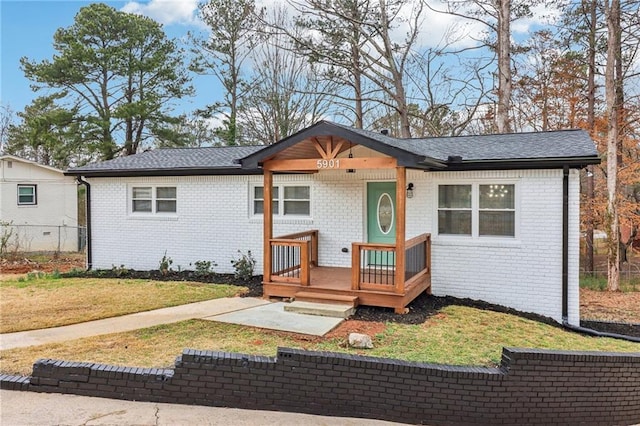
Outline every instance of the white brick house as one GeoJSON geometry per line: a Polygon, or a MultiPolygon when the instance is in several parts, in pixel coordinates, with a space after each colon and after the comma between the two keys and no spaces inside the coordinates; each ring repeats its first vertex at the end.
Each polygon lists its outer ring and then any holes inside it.
{"type": "Polygon", "coordinates": [[[422,292],[476,299],[536,313],[573,324],[579,324],[579,167],[600,162],[593,143],[584,131],[572,131],[404,140],[323,121],[269,147],[236,147],[157,150],[69,170],[87,181],[90,192],[90,267],[99,269],[122,265],[139,270],[157,269],[164,252],[173,259],[173,268],[191,269],[197,260],[215,260],[218,272],[232,272],[231,260],[249,249],[258,261],[257,273],[264,273],[266,295],[294,296],[299,292],[340,293],[358,298],[357,303],[402,308],[422,292]],[[266,192],[272,193],[273,205],[263,203],[266,192]],[[346,277],[345,287],[338,290],[338,277],[346,277]],[[318,233],[299,234],[312,229],[318,233]]]}

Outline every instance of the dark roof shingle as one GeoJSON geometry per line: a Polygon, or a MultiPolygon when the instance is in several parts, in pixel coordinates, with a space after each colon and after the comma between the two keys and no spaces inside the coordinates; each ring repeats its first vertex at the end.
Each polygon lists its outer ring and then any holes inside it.
{"type": "Polygon", "coordinates": [[[375,132],[322,121],[273,145],[265,146],[248,146],[160,149],[70,169],[66,174],[93,176],[191,175],[202,174],[248,174],[261,172],[255,166],[262,157],[266,158],[279,150],[296,143],[316,131],[320,134],[335,132],[355,138],[374,149],[381,149],[390,155],[409,155],[414,167],[423,168],[435,167],[457,169],[464,167],[471,169],[478,164],[484,163],[489,167],[499,167],[519,168],[518,164],[540,165],[546,162],[556,167],[564,161],[571,160],[573,167],[599,163],[598,154],[594,143],[584,130],[564,130],[558,131],[467,136],[401,139],[375,132]],[[246,163],[255,165],[243,170],[240,161],[248,158],[252,159],[246,163]],[[447,163],[450,157],[462,157],[456,164],[447,163]]]}

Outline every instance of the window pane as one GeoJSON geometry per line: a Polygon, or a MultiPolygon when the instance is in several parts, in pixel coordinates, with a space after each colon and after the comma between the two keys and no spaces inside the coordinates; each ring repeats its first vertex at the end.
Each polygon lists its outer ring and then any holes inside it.
{"type": "Polygon", "coordinates": [[[310,215],[310,206],[308,201],[284,201],[284,215],[310,215]]]}
{"type": "Polygon", "coordinates": [[[262,199],[264,198],[263,191],[263,187],[254,187],[254,199],[262,199]]]}
{"type": "Polygon", "coordinates": [[[306,200],[310,199],[310,188],[307,186],[292,186],[290,187],[284,187],[284,193],[285,199],[293,199],[306,200]]]}
{"type": "Polygon", "coordinates": [[[439,202],[438,206],[441,208],[471,208],[472,190],[472,185],[439,185],[439,202]]]}
{"type": "Polygon", "coordinates": [[[151,187],[134,187],[132,191],[133,197],[135,199],[151,199],[152,197],[152,191],[151,187]]]}
{"type": "Polygon", "coordinates": [[[32,205],[36,204],[36,198],[35,196],[36,190],[35,186],[28,185],[30,186],[17,186],[18,192],[18,204],[28,204],[32,205]]]}
{"type": "MultiPolygon", "coordinates": [[[[256,214],[263,214],[264,212],[264,205],[263,200],[254,200],[254,208],[253,213],[256,214]]],[[[273,201],[272,204],[272,213],[273,215],[277,215],[279,213],[278,208],[278,201],[273,201]]]]}
{"type": "MultiPolygon", "coordinates": [[[[264,199],[264,191],[263,187],[259,187],[257,186],[255,187],[254,188],[254,199],[264,199]]],[[[276,186],[272,187],[272,199],[277,199],[279,194],[278,189],[280,189],[276,186]]]]}
{"type": "Polygon", "coordinates": [[[176,201],[174,200],[160,200],[156,201],[156,212],[168,212],[175,213],[176,211],[176,201]]]}
{"type": "Polygon", "coordinates": [[[479,235],[490,236],[515,236],[515,212],[511,211],[479,211],[479,235]]]}
{"type": "Polygon", "coordinates": [[[157,198],[166,199],[176,199],[176,187],[159,187],[157,188],[156,189],[156,196],[157,198]]]}
{"type": "Polygon", "coordinates": [[[18,187],[18,194],[21,196],[26,196],[30,197],[33,196],[34,190],[35,188],[31,186],[22,186],[18,187]]]}
{"type": "Polygon", "coordinates": [[[132,204],[132,208],[133,212],[151,212],[152,210],[152,204],[151,200],[133,200],[132,204]]]}
{"type": "Polygon", "coordinates": [[[438,230],[439,234],[471,235],[471,211],[466,211],[446,210],[444,211],[438,211],[438,230]]]}
{"type": "Polygon", "coordinates": [[[480,196],[479,205],[480,209],[514,209],[514,185],[491,184],[493,185],[479,185],[480,196]]]}

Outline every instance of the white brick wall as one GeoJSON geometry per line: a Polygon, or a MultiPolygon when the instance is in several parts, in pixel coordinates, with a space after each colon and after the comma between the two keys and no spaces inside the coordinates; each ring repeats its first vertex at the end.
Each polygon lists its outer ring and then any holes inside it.
{"type": "MultiPolygon", "coordinates": [[[[561,321],[562,171],[529,171],[434,173],[409,171],[407,181],[415,184],[414,198],[407,200],[407,238],[426,232],[433,233],[433,294],[478,299],[548,316],[561,321]],[[479,179],[490,180],[505,179],[517,181],[519,195],[519,233],[517,239],[449,239],[435,235],[436,188],[438,183],[479,179]]],[[[214,260],[218,265],[217,272],[232,272],[231,260],[237,257],[237,250],[251,251],[258,262],[257,273],[262,272],[262,219],[250,216],[250,184],[261,184],[262,176],[198,176],[192,177],[125,178],[92,178],[93,267],[98,269],[121,265],[140,270],[156,269],[165,251],[174,260],[173,268],[192,269],[196,260],[214,260]],[[127,213],[128,187],[138,184],[169,184],[177,186],[178,214],[171,218],[135,218],[127,213]]],[[[296,220],[274,219],[274,236],[312,229],[319,229],[319,263],[324,266],[350,266],[352,241],[366,241],[366,181],[394,181],[395,171],[359,171],[354,174],[331,171],[308,175],[274,176],[274,183],[308,182],[311,187],[311,218],[296,220]],[[349,253],[342,253],[342,247],[349,248],[349,253]]],[[[569,321],[578,324],[578,255],[579,221],[578,174],[572,170],[570,182],[570,231],[569,321]]]]}

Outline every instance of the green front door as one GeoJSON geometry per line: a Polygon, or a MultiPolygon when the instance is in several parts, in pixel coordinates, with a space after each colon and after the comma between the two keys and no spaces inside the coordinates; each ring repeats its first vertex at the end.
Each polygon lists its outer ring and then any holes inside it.
{"type": "MultiPolygon", "coordinates": [[[[373,243],[377,243],[394,244],[396,240],[395,233],[396,211],[395,207],[396,193],[396,182],[369,182],[367,185],[367,228],[368,242],[373,243]]],[[[393,252],[378,251],[370,252],[369,259],[370,264],[389,266],[395,265],[395,257],[393,252]]]]}

